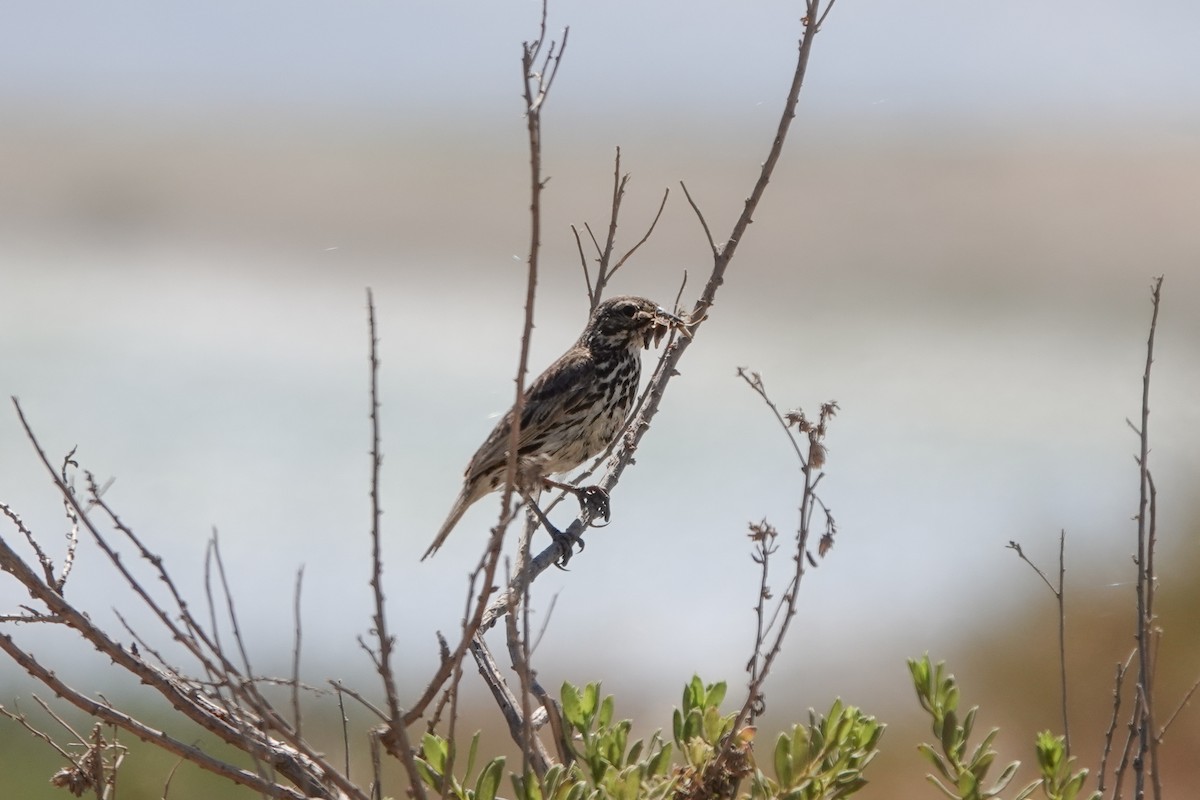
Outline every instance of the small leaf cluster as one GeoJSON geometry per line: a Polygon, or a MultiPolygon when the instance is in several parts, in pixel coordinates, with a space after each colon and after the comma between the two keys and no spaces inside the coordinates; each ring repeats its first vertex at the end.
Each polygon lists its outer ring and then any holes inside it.
{"type": "MultiPolygon", "coordinates": [[[[952,800],[987,800],[996,796],[1008,786],[1020,765],[1019,760],[1008,764],[990,787],[984,787],[987,775],[998,753],[991,747],[1000,729],[992,729],[968,756],[968,741],[971,735],[978,707],[973,707],[960,719],[958,713],[959,689],[953,676],[945,674],[943,661],[933,667],[927,654],[921,660],[909,659],[908,664],[919,701],[923,709],[931,715],[933,732],[938,741],[937,747],[923,742],[918,749],[933,765],[939,775],[927,775],[928,779],[952,800]]],[[[1029,785],[1016,794],[1015,800],[1025,800],[1037,787],[1040,781],[1029,785]]]]}
{"type": "Polygon", "coordinates": [[[420,753],[414,760],[423,782],[431,789],[458,800],[495,800],[503,775],[504,757],[496,757],[483,766],[474,782],[474,788],[467,788],[466,784],[473,771],[477,753],[479,737],[478,732],[472,739],[463,780],[459,781],[450,771],[453,765],[454,743],[432,733],[426,733],[423,738],[420,753]]]}
{"type": "MultiPolygon", "coordinates": [[[[734,731],[737,714],[720,712],[728,688],[725,683],[706,684],[695,676],[683,689],[682,703],[673,716],[671,742],[657,732],[648,739],[630,740],[631,720],[614,721],[614,698],[601,695],[599,684],[593,683],[580,688],[565,682],[560,693],[566,762],[552,764],[544,776],[509,774],[516,799],[525,800],[691,800],[722,798],[749,800],[835,800],[852,795],[866,783],[862,772],[873,757],[884,726],[854,708],[835,702],[828,717],[809,713],[809,725],[797,725],[778,737],[773,755],[774,777],[768,777],[755,764],[753,748],[755,728],[750,725],[734,731]],[[750,776],[749,793],[738,787],[750,776]]],[[[505,771],[502,756],[489,761],[476,773],[478,735],[473,738],[461,779],[455,777],[454,744],[432,733],[426,734],[415,760],[423,783],[438,794],[458,800],[495,800],[505,771]]]]}
{"type": "Polygon", "coordinates": [[[775,781],[767,777],[757,769],[751,787],[751,799],[779,798],[783,800],[835,800],[851,796],[868,782],[862,773],[877,753],[877,746],[886,726],[852,706],[846,706],[836,699],[828,715],[822,717],[810,710],[808,726],[797,725],[777,738],[774,754],[775,781]]]}
{"type": "MultiPolygon", "coordinates": [[[[1076,800],[1081,797],[1082,787],[1088,775],[1086,768],[1072,774],[1071,766],[1075,759],[1068,756],[1063,736],[1057,736],[1049,731],[1043,731],[1037,735],[1036,746],[1037,759],[1042,778],[1043,792],[1048,800],[1076,800]]],[[[1094,791],[1087,800],[1099,800],[1102,796],[1102,792],[1094,791]]]]}
{"type": "MultiPolygon", "coordinates": [[[[920,744],[919,749],[933,764],[941,778],[931,774],[927,778],[953,800],[984,800],[997,796],[1011,781],[1020,763],[1016,761],[1009,764],[990,788],[982,789],[988,770],[998,754],[991,747],[1000,729],[993,729],[967,758],[967,741],[971,734],[978,706],[971,708],[960,723],[957,713],[959,691],[954,678],[945,674],[943,661],[933,666],[926,654],[922,659],[908,661],[909,667],[920,703],[933,719],[933,731],[939,742],[941,754],[928,744],[920,744]]],[[[1088,769],[1071,772],[1074,759],[1068,756],[1064,737],[1045,731],[1038,734],[1035,747],[1041,777],[1015,794],[1015,800],[1024,800],[1040,787],[1047,800],[1080,800],[1088,769]]],[[[1086,796],[1088,800],[1100,800],[1103,793],[1096,791],[1086,796]]]]}
{"type": "MultiPolygon", "coordinates": [[[[567,728],[568,745],[575,760],[569,769],[557,764],[546,775],[546,796],[559,800],[581,800],[593,798],[597,800],[634,800],[640,797],[665,797],[665,780],[671,763],[671,744],[664,742],[657,731],[648,741],[636,740],[631,744],[628,740],[633,721],[626,719],[613,723],[614,701],[611,694],[600,700],[600,685],[592,682],[582,689],[564,682],[561,692],[563,720],[567,728]],[[655,786],[664,787],[662,791],[651,793],[649,789],[655,786]]],[[[518,795],[534,800],[542,795],[518,790],[518,795]]]]}
{"type": "Polygon", "coordinates": [[[673,714],[673,737],[686,762],[676,769],[674,776],[675,788],[674,797],[683,800],[735,797],[741,780],[753,771],[751,747],[755,729],[747,727],[732,735],[737,713],[721,714],[720,705],[726,695],[727,685],[723,682],[706,685],[695,675],[684,689],[681,707],[673,714]]]}
{"type": "Polygon", "coordinates": [[[732,728],[737,714],[721,715],[720,708],[727,691],[727,683],[720,682],[706,686],[698,676],[694,676],[684,689],[681,706],[673,712],[673,735],[675,744],[679,747],[687,765],[691,767],[700,767],[710,762],[732,728]]]}

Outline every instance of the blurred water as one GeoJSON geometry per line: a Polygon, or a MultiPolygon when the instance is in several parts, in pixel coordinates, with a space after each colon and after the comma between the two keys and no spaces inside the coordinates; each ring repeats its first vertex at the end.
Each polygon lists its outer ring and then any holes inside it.
{"type": "MultiPolygon", "coordinates": [[[[617,495],[618,517],[567,574],[542,580],[543,604],[558,591],[557,622],[543,646],[548,664],[573,662],[580,635],[618,635],[632,646],[607,658],[635,658],[655,650],[667,686],[691,668],[726,675],[739,671],[755,577],[742,534],[747,521],[766,516],[784,528],[794,525],[796,471],[788,447],[758,400],[733,375],[737,365],[758,369],[784,407],[839,400],[824,491],[843,531],[829,562],[811,576],[811,603],[836,595],[840,603],[806,619],[812,637],[869,636],[877,646],[912,652],[990,607],[944,602],[945,596],[1011,580],[1002,546],[1012,537],[1036,545],[1064,526],[1080,532],[1082,560],[1124,553],[1134,501],[1133,441],[1122,420],[1137,413],[1150,274],[1168,272],[1154,419],[1163,497],[1188,486],[1198,468],[1189,437],[1197,421],[1196,273],[1184,267],[1198,242],[1171,208],[1197,185],[1198,162],[1181,155],[1106,150],[1069,154],[1051,142],[1019,154],[984,146],[939,157],[923,145],[832,150],[801,179],[802,159],[793,159],[760,215],[634,469],[617,495]],[[650,607],[671,609],[671,634],[632,624],[650,607]],[[1118,224],[1134,205],[1152,209],[1134,226],[1118,224]],[[1108,181],[1128,187],[1122,196],[1090,190],[1108,181]]],[[[463,577],[495,509],[482,502],[432,563],[414,562],[454,495],[462,466],[508,402],[521,314],[521,204],[506,203],[507,180],[482,170],[461,177],[475,189],[463,210],[453,170],[474,164],[471,153],[418,141],[373,151],[332,178],[321,169],[336,141],[322,138],[265,159],[255,141],[228,137],[205,145],[239,169],[176,185],[161,161],[130,175],[160,216],[79,224],[71,184],[85,169],[43,165],[61,183],[61,204],[30,210],[27,230],[6,232],[0,253],[5,276],[4,391],[18,396],[53,458],[78,443],[83,466],[116,481],[108,497],[196,589],[206,539],[215,526],[263,657],[287,655],[290,575],[306,563],[306,625],[325,642],[312,659],[354,663],[354,636],[366,629],[367,429],[364,287],[372,286],[379,306],[385,446],[384,499],[395,612],[416,665],[432,660],[431,628],[453,629],[460,614],[463,577]],[[401,161],[415,150],[428,159],[398,191],[424,199],[398,227],[372,215],[376,164],[401,161]],[[312,194],[299,212],[266,176],[286,174],[312,194]],[[304,223],[318,197],[332,206],[326,231],[304,223]],[[360,215],[349,208],[356,179],[365,185],[360,215]],[[512,220],[492,242],[496,218],[512,220]],[[203,206],[205,192],[230,202],[203,206]],[[266,220],[255,238],[255,207],[266,220]]],[[[554,163],[555,186],[533,366],[539,370],[576,336],[586,307],[565,221],[599,218],[607,169],[584,142],[554,163]]],[[[615,286],[670,301],[683,268],[690,269],[685,300],[695,296],[704,268],[691,211],[674,197],[657,235],[615,286]]],[[[63,524],[12,415],[0,438],[5,495],[43,535],[56,536],[63,524]]],[[[697,193],[721,228],[746,166],[714,158],[695,166],[697,193]]],[[[625,156],[638,177],[629,217],[652,207],[658,154],[653,141],[634,145],[625,156]]],[[[77,569],[80,597],[112,583],[90,556],[77,569]]],[[[129,144],[114,139],[97,161],[138,164],[129,144]]],[[[796,657],[819,670],[820,652],[796,657]]]]}

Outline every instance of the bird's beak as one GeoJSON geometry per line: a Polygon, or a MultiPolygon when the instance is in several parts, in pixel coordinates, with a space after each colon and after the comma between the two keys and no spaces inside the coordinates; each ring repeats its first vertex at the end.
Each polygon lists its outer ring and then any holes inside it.
{"type": "Polygon", "coordinates": [[[655,312],[660,320],[665,320],[669,327],[679,332],[682,337],[689,339],[693,338],[686,324],[682,319],[660,307],[658,307],[655,312]]]}

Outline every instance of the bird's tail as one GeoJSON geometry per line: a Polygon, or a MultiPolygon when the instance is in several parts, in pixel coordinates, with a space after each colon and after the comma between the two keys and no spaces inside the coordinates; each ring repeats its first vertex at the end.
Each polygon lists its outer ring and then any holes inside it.
{"type": "Polygon", "coordinates": [[[443,524],[434,540],[420,560],[424,561],[435,553],[444,542],[466,511],[478,497],[473,497],[470,492],[470,483],[463,488],[455,502],[447,518],[443,524]]]}

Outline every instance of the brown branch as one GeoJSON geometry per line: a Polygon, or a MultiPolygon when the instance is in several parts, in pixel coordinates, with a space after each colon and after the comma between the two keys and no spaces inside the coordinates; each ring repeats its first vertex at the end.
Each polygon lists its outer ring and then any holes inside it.
{"type": "MultiPolygon", "coordinates": [[[[771,543],[774,538],[774,530],[752,528],[752,538],[760,545],[752,557],[761,565],[759,604],[755,611],[758,619],[755,649],[747,666],[751,676],[747,689],[747,697],[737,715],[727,737],[710,769],[718,769],[731,752],[738,732],[764,710],[763,685],[782,647],[791,623],[798,611],[798,592],[806,571],[805,563],[814,563],[808,551],[813,511],[818,503],[814,490],[822,475],[818,471],[824,462],[822,441],[826,433],[828,420],[836,413],[836,402],[823,405],[817,424],[810,423],[800,412],[791,412],[785,419],[767,393],[760,375],[739,368],[738,374],[765,403],[786,432],[800,464],[804,480],[799,509],[799,519],[794,558],[795,568],[769,622],[764,626],[761,621],[771,543]],[[805,455],[791,430],[792,424],[809,438],[809,451],[805,455]],[[774,635],[769,648],[763,653],[767,632],[774,630],[774,635]]],[[[834,528],[832,517],[826,508],[827,531],[820,548],[822,556],[831,540],[834,528]]]]}
{"type": "MultiPolygon", "coordinates": [[[[506,638],[512,667],[518,677],[521,720],[520,736],[516,741],[522,752],[522,776],[528,776],[531,766],[538,778],[543,778],[547,767],[547,760],[539,742],[534,736],[532,724],[531,687],[534,677],[530,661],[529,634],[530,584],[527,577],[520,588],[519,607],[510,607],[507,614],[506,638]],[[520,613],[521,630],[517,629],[518,609],[520,613]],[[531,751],[539,752],[536,758],[531,751]]],[[[536,517],[531,513],[519,539],[516,569],[522,575],[528,575],[525,566],[530,558],[530,543],[537,526],[536,517]]],[[[513,595],[514,601],[519,595],[513,595]]]]}
{"type": "Polygon", "coordinates": [[[1135,780],[1135,794],[1138,799],[1144,796],[1147,766],[1153,778],[1156,800],[1161,799],[1161,787],[1158,777],[1157,750],[1153,746],[1154,731],[1153,696],[1153,673],[1151,655],[1151,640],[1152,612],[1155,576],[1153,572],[1154,520],[1150,513],[1151,482],[1148,461],[1150,447],[1148,434],[1150,383],[1154,346],[1160,303],[1163,278],[1159,276],[1152,284],[1152,315],[1147,343],[1139,431],[1139,508],[1137,516],[1137,606],[1138,694],[1142,708],[1139,717],[1137,756],[1134,760],[1135,780]]]}
{"type": "Polygon", "coordinates": [[[582,269],[585,280],[585,284],[590,306],[594,307],[593,299],[595,295],[590,276],[590,272],[587,259],[583,249],[581,238],[577,227],[573,223],[570,227],[576,243],[582,269]]]}
{"type": "Polygon", "coordinates": [[[62,747],[48,734],[34,727],[29,721],[26,715],[18,710],[14,712],[10,711],[0,703],[0,716],[6,717],[24,728],[33,736],[42,741],[56,751],[61,757],[70,762],[78,769],[82,768],[76,757],[62,747]]]}
{"type": "MultiPolygon", "coordinates": [[[[93,623],[89,616],[66,601],[53,587],[43,582],[0,538],[0,566],[22,584],[32,596],[111,661],[163,696],[176,710],[232,746],[261,761],[312,796],[325,797],[340,789],[348,797],[360,797],[358,790],[290,732],[287,723],[272,713],[266,721],[289,740],[286,746],[254,728],[260,721],[252,719],[247,709],[229,704],[218,692],[214,697],[197,690],[196,686],[158,670],[121,645],[93,623]]],[[[144,589],[98,529],[50,463],[14,397],[14,404],[29,441],[63,497],[69,501],[85,527],[132,590],[139,596],[164,625],[212,675],[221,676],[221,683],[260,712],[269,708],[250,681],[244,680],[214,640],[204,633],[178,593],[160,558],[149,551],[98,495],[99,489],[89,473],[89,505],[103,510],[118,528],[138,549],[143,559],[151,563],[174,597],[187,631],[180,629],[144,589]]],[[[102,718],[133,731],[120,722],[102,718]]]]}
{"type": "Polygon", "coordinates": [[[664,192],[660,205],[649,227],[646,232],[639,241],[632,246],[612,267],[607,277],[611,278],[645,242],[649,239],[662,215],[669,195],[669,187],[664,192]]]}
{"type": "MultiPolygon", "coordinates": [[[[1100,754],[1100,767],[1096,782],[1098,792],[1104,795],[1104,780],[1112,751],[1112,737],[1117,731],[1117,718],[1121,716],[1121,686],[1137,651],[1129,650],[1129,655],[1123,663],[1117,661],[1116,672],[1112,681],[1112,715],[1109,719],[1109,726],[1104,733],[1104,749],[1100,754]]],[[[1121,778],[1114,770],[1114,778],[1120,790],[1121,778]]]]}
{"type": "Polygon", "coordinates": [[[7,504],[0,503],[0,511],[15,525],[17,529],[24,537],[33,550],[36,557],[42,569],[45,580],[48,584],[53,585],[61,592],[62,588],[55,579],[53,562],[42,548],[30,529],[26,526],[21,517],[7,504]]]}
{"type": "Polygon", "coordinates": [[[1196,680],[1184,695],[1175,709],[1160,729],[1155,737],[1157,742],[1161,743],[1166,733],[1181,711],[1189,704],[1192,697],[1200,686],[1200,679],[1196,680]]]}
{"type": "Polygon", "coordinates": [[[327,797],[332,796],[314,786],[306,788],[304,792],[263,779],[254,773],[234,766],[206,754],[200,748],[186,744],[146,725],[109,705],[97,702],[64,683],[54,672],[44,667],[29,654],[16,645],[10,636],[0,633],[0,648],[30,675],[45,685],[59,696],[89,715],[127,731],[144,741],[186,759],[204,769],[269,797],[293,800],[304,800],[314,788],[320,792],[314,796],[327,797]]]}
{"type": "Polygon", "coordinates": [[[471,651],[485,684],[491,692],[505,720],[512,738],[526,755],[522,758],[528,758],[535,773],[540,777],[544,776],[549,766],[549,758],[539,740],[532,735],[532,719],[527,710],[523,711],[521,702],[511,691],[501,675],[500,669],[481,632],[472,640],[471,651]]]}
{"type": "Polygon", "coordinates": [[[370,417],[372,435],[370,492],[371,506],[371,523],[372,567],[370,584],[374,603],[374,633],[378,642],[378,658],[374,660],[384,686],[387,707],[391,726],[398,727],[402,719],[394,673],[391,663],[394,640],[387,627],[386,608],[383,584],[380,484],[382,461],[379,409],[378,376],[380,364],[378,353],[378,338],[372,290],[367,289],[369,341],[370,401],[370,417]]]}
{"type": "Polygon", "coordinates": [[[1066,621],[1065,608],[1065,529],[1060,529],[1058,582],[1056,587],[1035,563],[1025,555],[1019,543],[1010,540],[1007,548],[1015,551],[1020,559],[1033,569],[1053,594],[1057,602],[1058,614],[1058,642],[1060,662],[1060,706],[1064,729],[1064,740],[1067,757],[1071,755],[1071,739],[1069,722],[1065,630],[1066,621]]]}
{"type": "Polygon", "coordinates": [[[621,152],[618,146],[615,154],[612,197],[608,230],[604,247],[597,246],[599,254],[595,292],[589,292],[589,311],[594,310],[601,300],[604,289],[611,275],[609,265],[615,242],[618,225],[619,211],[630,175],[621,173],[621,152]]]}
{"type": "Polygon", "coordinates": [[[716,244],[710,228],[706,219],[695,200],[692,197],[685,183],[681,180],[680,185],[690,206],[697,217],[701,225],[712,254],[715,261],[720,258],[721,249],[716,244]]]}
{"type": "MultiPolygon", "coordinates": [[[[62,573],[57,580],[53,582],[57,590],[62,593],[74,563],[79,540],[79,517],[70,503],[64,498],[63,504],[65,516],[70,524],[67,540],[68,540],[62,573]]],[[[73,448],[64,458],[60,470],[59,475],[63,485],[70,485],[67,474],[69,468],[78,468],[78,463],[73,459],[77,449],[73,448]]],[[[103,489],[97,492],[98,497],[111,483],[111,478],[103,489]]],[[[72,495],[74,490],[72,485],[72,495]]]]}
{"type": "Polygon", "coordinates": [[[461,670],[461,663],[476,632],[480,630],[495,589],[494,582],[504,534],[512,515],[512,499],[516,488],[518,444],[524,403],[525,382],[532,334],[541,237],[541,194],[546,183],[542,176],[541,110],[551,88],[567,43],[569,29],[564,28],[561,46],[550,41],[540,68],[535,70],[546,41],[547,3],[543,0],[538,40],[523,43],[522,70],[530,164],[530,233],[524,322],[515,381],[515,398],[511,413],[513,421],[508,450],[509,454],[499,520],[492,530],[488,546],[469,582],[480,587],[473,614],[464,621],[462,638],[452,654],[442,662],[423,694],[404,716],[404,724],[410,724],[420,717],[450,677],[461,670]]]}
{"type": "Polygon", "coordinates": [[[293,601],[294,633],[292,668],[292,690],[291,697],[293,717],[292,724],[297,736],[302,738],[302,712],[299,698],[300,684],[300,664],[302,635],[301,612],[301,598],[304,569],[302,565],[297,571],[293,601]]]}

